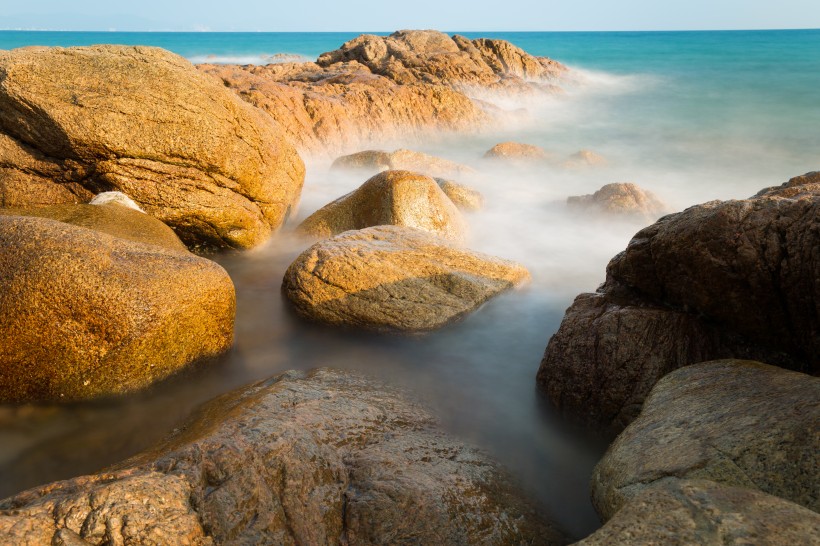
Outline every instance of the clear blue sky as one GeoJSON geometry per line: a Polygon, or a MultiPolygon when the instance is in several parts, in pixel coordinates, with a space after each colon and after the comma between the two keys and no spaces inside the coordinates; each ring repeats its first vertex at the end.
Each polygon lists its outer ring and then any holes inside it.
{"type": "Polygon", "coordinates": [[[104,30],[321,31],[388,31],[404,28],[432,28],[444,30],[661,30],[720,29],[820,28],[820,0],[536,0],[476,0],[456,3],[445,0],[309,0],[299,5],[298,1],[254,0],[134,0],[127,2],[104,0],[48,0],[42,1],[0,0],[0,29],[104,30]]]}

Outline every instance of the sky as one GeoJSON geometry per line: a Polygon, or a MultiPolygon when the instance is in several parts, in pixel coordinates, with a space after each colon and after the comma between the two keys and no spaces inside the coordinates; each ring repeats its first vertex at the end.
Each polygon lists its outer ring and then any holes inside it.
{"type": "Polygon", "coordinates": [[[136,0],[125,2],[106,0],[52,0],[36,1],[0,0],[0,29],[160,31],[389,31],[412,28],[431,28],[448,31],[482,31],[673,30],[820,28],[820,0],[540,0],[475,0],[468,2],[448,2],[444,0],[377,1],[349,0],[306,0],[302,2],[271,0],[136,0]]]}

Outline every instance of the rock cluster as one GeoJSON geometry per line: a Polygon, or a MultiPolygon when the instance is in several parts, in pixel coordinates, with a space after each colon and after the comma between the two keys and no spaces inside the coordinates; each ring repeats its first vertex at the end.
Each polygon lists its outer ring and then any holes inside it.
{"type": "Polygon", "coordinates": [[[304,220],[297,228],[299,232],[321,238],[352,230],[381,225],[393,225],[417,228],[454,241],[462,241],[466,233],[466,224],[456,206],[433,178],[407,171],[385,171],[369,179],[359,188],[320,209],[304,220]]]}
{"type": "Polygon", "coordinates": [[[820,360],[820,288],[815,278],[820,264],[820,174],[810,173],[745,200],[705,203],[665,217],[636,234],[626,250],[612,260],[607,269],[607,282],[594,294],[578,295],[548,346],[537,377],[555,406],[585,423],[618,432],[636,416],[647,393],[660,378],[679,367],[708,360],[731,357],[753,359],[802,371],[817,372],[820,360]]]}
{"type": "Polygon", "coordinates": [[[163,444],[102,473],[49,484],[0,501],[0,542],[50,544],[375,544],[398,543],[448,544],[566,544],[566,540],[510,483],[509,477],[483,454],[445,436],[436,427],[430,415],[396,391],[344,372],[317,370],[306,376],[293,372],[226,394],[203,407],[193,419],[163,444]]]}
{"type": "Polygon", "coordinates": [[[529,273],[521,265],[459,248],[425,232],[410,228],[394,226],[378,226],[344,233],[316,244],[300,255],[287,271],[283,283],[283,290],[299,314],[311,320],[338,326],[350,326],[380,331],[399,331],[410,332],[431,330],[458,319],[498,293],[529,280],[529,273]]]}
{"type": "Polygon", "coordinates": [[[337,50],[321,55],[316,63],[287,63],[263,66],[201,65],[200,70],[215,76],[247,101],[269,113],[283,128],[301,151],[312,154],[345,152],[371,142],[399,137],[404,140],[426,136],[434,132],[475,130],[504,117],[505,113],[485,101],[472,99],[467,95],[470,88],[520,94],[554,92],[554,82],[568,70],[555,61],[530,55],[509,43],[498,40],[471,40],[434,31],[399,31],[388,37],[364,35],[348,42],[337,50]]]}
{"type": "Polygon", "coordinates": [[[25,48],[0,53],[0,207],[86,202],[99,191],[120,190],[132,198],[145,211],[173,227],[180,237],[191,246],[246,248],[262,243],[284,221],[299,199],[304,173],[302,161],[271,119],[178,56],[154,47],[103,46],[70,48],[25,48]]]}

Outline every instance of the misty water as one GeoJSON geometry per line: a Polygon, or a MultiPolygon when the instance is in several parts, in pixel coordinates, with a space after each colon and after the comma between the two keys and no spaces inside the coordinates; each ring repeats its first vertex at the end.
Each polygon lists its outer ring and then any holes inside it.
{"type": "MultiPolygon", "coordinates": [[[[374,149],[410,148],[471,165],[478,173],[461,179],[485,195],[486,209],[466,216],[471,229],[467,247],[524,263],[533,275],[530,285],[498,297],[458,323],[424,336],[390,336],[338,331],[306,323],[293,315],[279,292],[284,270],[307,245],[283,232],[259,250],[213,257],[229,271],[237,290],[236,346],[229,354],[138,395],[122,399],[64,406],[0,407],[0,498],[36,484],[99,470],[154,443],[180,423],[199,404],[230,389],[289,370],[328,366],[360,371],[406,389],[434,412],[446,430],[484,449],[499,459],[557,522],[574,536],[581,537],[600,525],[588,501],[588,478],[606,445],[590,435],[562,424],[538,394],[534,378],[544,350],[575,294],[594,290],[604,279],[606,262],[626,245],[633,234],[653,219],[604,217],[566,209],[566,197],[591,193],[610,182],[633,182],[657,194],[674,211],[708,200],[742,198],[816,168],[820,143],[820,31],[730,33],[496,33],[535,54],[552,56],[574,68],[564,93],[525,102],[507,97],[481,96],[511,110],[525,108],[528,115],[476,135],[438,135],[422,142],[377,142],[374,149]],[[510,140],[540,145],[557,158],[552,166],[505,165],[482,160],[483,153],[496,143],[510,140]],[[606,157],[605,166],[565,168],[562,160],[584,148],[606,157]]],[[[222,37],[180,45],[178,52],[191,58],[253,58],[282,53],[310,56],[339,46],[338,36],[296,35],[269,39],[249,34],[244,49],[231,42],[220,50],[222,37]]],[[[331,157],[309,158],[301,206],[290,226],[324,204],[358,187],[367,176],[329,170],[331,157]]],[[[0,32],[0,48],[22,45],[0,32]]],[[[131,39],[145,44],[158,39],[144,34],[131,39]]],[[[157,43],[174,50],[173,43],[157,43]]]]}

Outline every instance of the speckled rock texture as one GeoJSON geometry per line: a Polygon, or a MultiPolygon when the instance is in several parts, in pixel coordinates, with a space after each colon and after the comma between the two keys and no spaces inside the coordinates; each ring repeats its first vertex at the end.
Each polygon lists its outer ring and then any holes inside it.
{"type": "Polygon", "coordinates": [[[519,264],[463,249],[425,232],[410,228],[394,226],[380,226],[342,234],[315,244],[299,256],[284,274],[283,291],[298,313],[308,319],[333,325],[384,331],[411,332],[433,330],[462,317],[493,296],[528,281],[530,273],[519,264]]]}
{"type": "Polygon", "coordinates": [[[378,172],[386,170],[403,170],[412,171],[432,177],[457,177],[475,175],[476,171],[469,166],[445,159],[415,151],[402,149],[391,152],[376,150],[367,150],[337,158],[330,167],[336,169],[361,170],[365,171],[378,172]]]}
{"type": "Polygon", "coordinates": [[[511,485],[509,477],[484,455],[440,433],[430,415],[399,392],[353,374],[324,369],[305,375],[293,371],[230,393],[205,405],[194,417],[163,444],[102,473],[49,484],[0,501],[0,543],[51,543],[63,536],[95,545],[110,544],[311,544],[481,544],[485,545],[566,544],[566,539],[511,485]]]}
{"type": "Polygon", "coordinates": [[[689,480],[663,479],[627,503],[598,531],[576,544],[580,546],[602,546],[621,545],[642,546],[688,546],[692,545],[717,546],[778,546],[820,544],[820,517],[817,513],[783,499],[750,489],[728,486],[705,480],[689,480]]]}
{"type": "Polygon", "coordinates": [[[751,361],[723,360],[697,364],[680,369],[662,378],[652,390],[639,417],[618,437],[596,467],[592,477],[592,502],[600,515],[607,519],[654,483],[668,477],[684,479],[706,479],[723,484],[751,488],[788,500],[817,512],[820,506],[820,378],[751,361]]]}
{"type": "Polygon", "coordinates": [[[468,227],[458,209],[433,178],[408,171],[386,171],[372,177],[356,190],[323,207],[308,217],[298,226],[297,231],[315,237],[325,238],[346,231],[381,225],[393,225],[417,228],[456,242],[464,241],[468,227]]]}
{"type": "Polygon", "coordinates": [[[135,242],[157,245],[169,250],[175,250],[187,254],[187,249],[172,229],[152,216],[115,203],[108,203],[102,205],[80,204],[66,204],[47,206],[19,208],[0,208],[0,216],[22,216],[46,218],[87,228],[135,242]]]}
{"type": "MultiPolygon", "coordinates": [[[[0,402],[69,401],[116,395],[144,388],[194,362],[223,353],[232,345],[235,308],[234,287],[226,272],[217,264],[181,249],[124,239],[93,229],[41,217],[0,215],[0,333],[0,402]]],[[[86,205],[83,213],[68,212],[63,220],[99,225],[99,218],[89,210],[114,211],[114,216],[145,215],[117,205],[96,206],[86,205]]],[[[117,225],[112,231],[118,232],[125,226],[117,225]]],[[[106,213],[101,222],[112,220],[106,213]]]]}
{"type": "Polygon", "coordinates": [[[479,191],[467,185],[450,180],[439,178],[435,178],[436,182],[442,190],[459,209],[465,211],[472,212],[480,210],[484,207],[484,197],[479,191]]]}
{"type": "Polygon", "coordinates": [[[567,199],[567,205],[572,209],[592,213],[606,214],[626,216],[636,216],[654,220],[670,211],[670,208],[653,193],[633,183],[614,183],[605,185],[593,194],[578,196],[572,196],[567,199]]]}
{"type": "Polygon", "coordinates": [[[568,71],[565,66],[546,58],[532,56],[507,42],[499,40],[471,40],[434,31],[399,31],[388,37],[362,35],[319,57],[316,63],[288,63],[259,66],[203,65],[199,69],[218,78],[245,100],[269,113],[285,130],[301,152],[312,154],[340,154],[392,139],[424,139],[435,133],[473,131],[507,120],[509,113],[487,101],[487,92],[523,95],[555,93],[559,79],[568,71]]]}
{"type": "Polygon", "coordinates": [[[101,191],[118,190],[130,196],[142,209],[171,226],[191,246],[246,248],[259,244],[282,224],[298,201],[304,176],[304,164],[275,122],[181,58],[159,48],[104,45],[72,48],[32,47],[0,52],[0,207],[85,202],[101,191]]]}
{"type": "Polygon", "coordinates": [[[820,173],[810,173],[745,200],[709,202],[663,218],[636,234],[627,248],[609,263],[606,282],[594,294],[580,294],[566,313],[558,332],[550,339],[537,378],[555,407],[584,424],[618,432],[637,416],[642,402],[656,381],[673,370],[693,363],[722,358],[746,358],[814,374],[820,371],[820,282],[820,173]]]}

